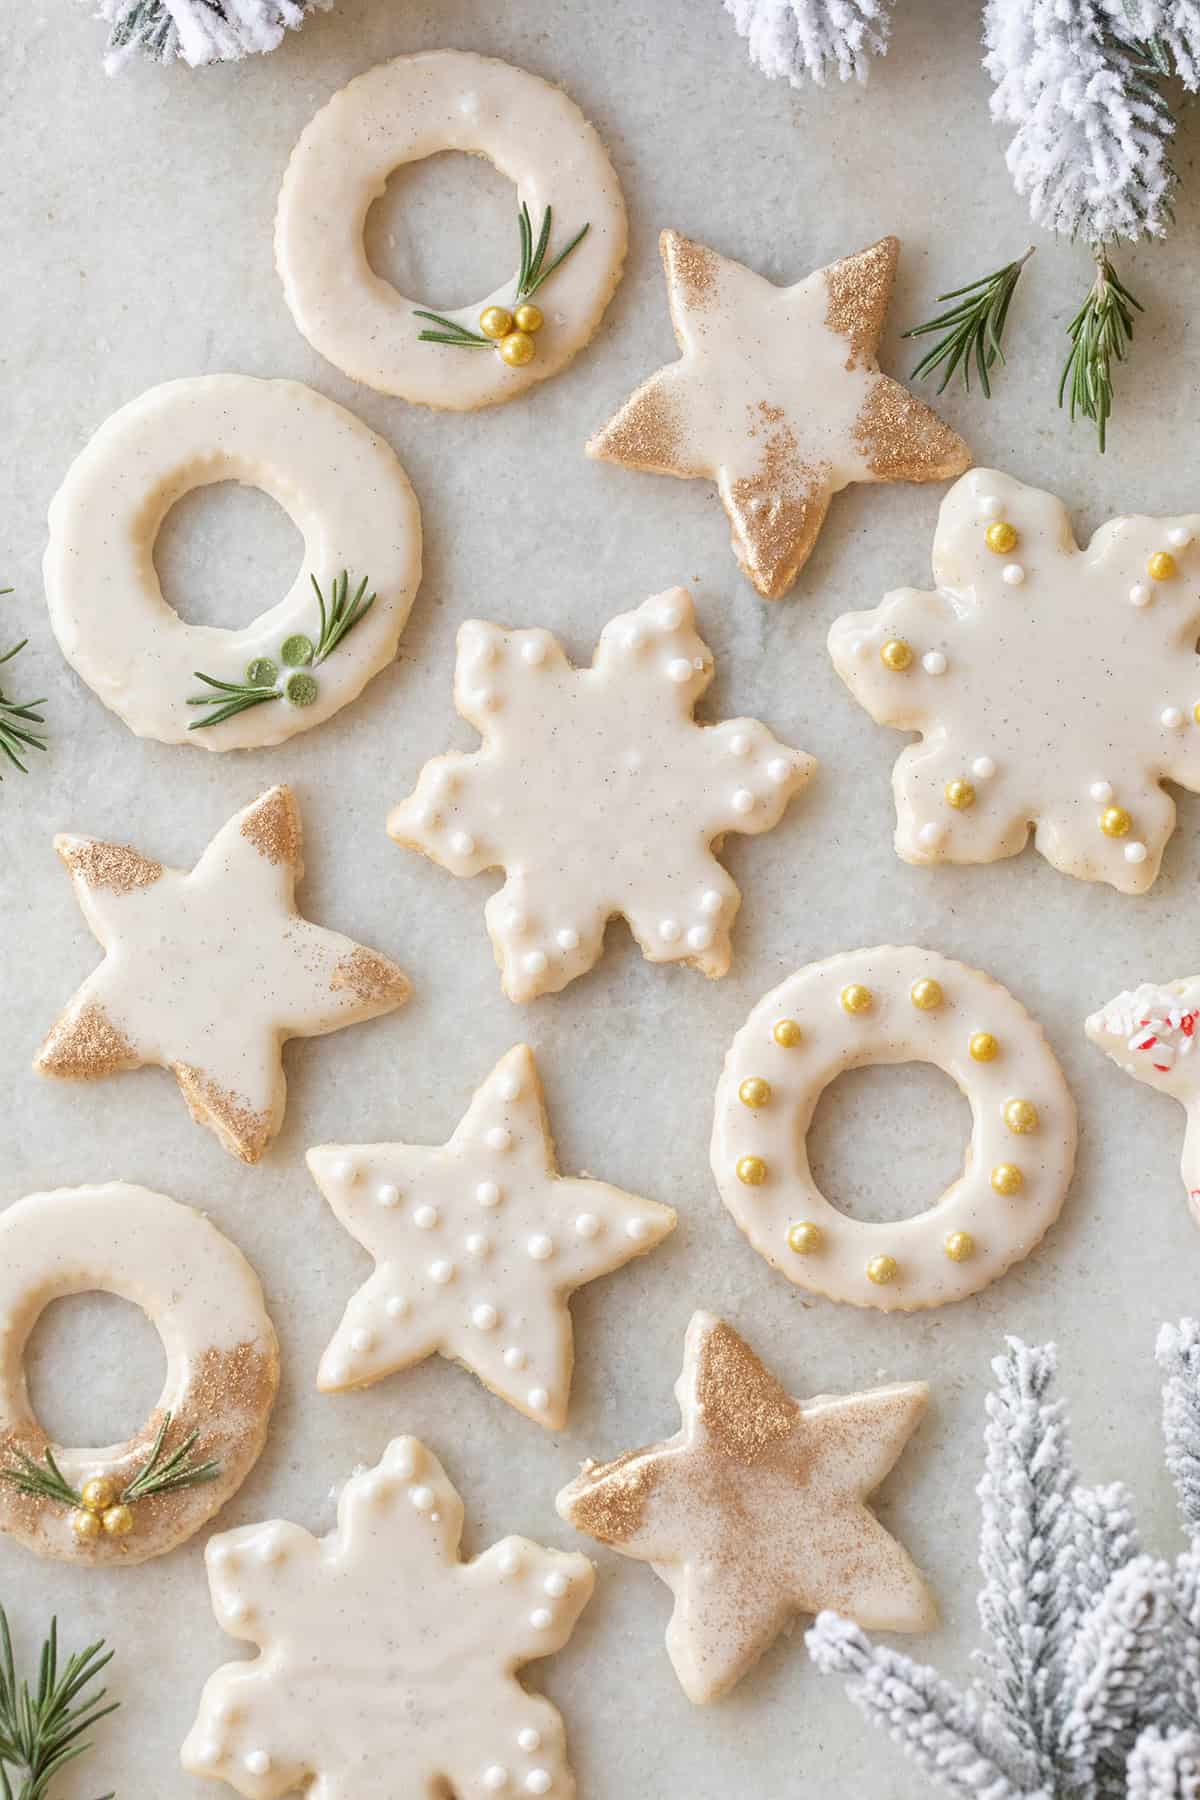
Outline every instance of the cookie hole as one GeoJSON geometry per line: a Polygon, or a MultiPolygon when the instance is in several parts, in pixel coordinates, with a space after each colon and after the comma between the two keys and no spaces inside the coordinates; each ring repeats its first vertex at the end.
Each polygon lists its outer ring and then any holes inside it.
{"type": "MultiPolygon", "coordinates": [[[[498,288],[518,268],[517,198],[513,185],[486,159],[451,150],[399,168],[390,176],[384,193],[370,208],[363,237],[369,264],[376,275],[422,305],[439,312],[466,306],[498,288]]],[[[429,345],[430,355],[481,354],[429,345]]]]}
{"type": "Polygon", "coordinates": [[[239,629],[283,598],[298,576],[304,557],[304,539],[285,510],[263,490],[233,480],[193,488],[174,504],[164,519],[154,549],[154,562],[165,601],[189,624],[239,629]]]}
{"type": "Polygon", "coordinates": [[[28,1341],[24,1362],[32,1408],[51,1439],[67,1447],[94,1448],[121,1442],[137,1433],[157,1404],[163,1388],[166,1371],[165,1351],[157,1332],[140,1308],[118,1296],[97,1292],[58,1299],[45,1308],[28,1341]]]}
{"type": "Polygon", "coordinates": [[[865,1223],[888,1223],[928,1211],[948,1184],[961,1174],[972,1127],[971,1107],[949,1076],[927,1064],[876,1065],[845,1072],[829,1085],[819,1100],[808,1136],[808,1152],[814,1179],[830,1203],[848,1216],[865,1223]]]}

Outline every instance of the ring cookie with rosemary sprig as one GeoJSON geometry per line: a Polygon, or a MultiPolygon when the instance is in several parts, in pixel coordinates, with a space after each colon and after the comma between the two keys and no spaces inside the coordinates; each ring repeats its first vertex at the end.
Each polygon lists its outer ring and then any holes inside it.
{"type": "Polygon", "coordinates": [[[276,221],[276,261],[295,322],[308,341],[341,370],[375,389],[439,409],[464,410],[506,401],[564,368],[592,337],[622,273],[627,237],[625,208],[615,171],[597,132],[562,90],[513,65],[471,53],[446,50],[399,57],[354,79],[310,121],[293,152],[281,189],[276,221]],[[512,181],[518,193],[518,270],[489,295],[466,307],[439,313],[403,295],[371,270],[363,244],[363,221],[395,168],[451,149],[484,157],[512,181]],[[552,244],[555,221],[567,221],[565,238],[552,244]],[[446,347],[494,354],[449,355],[446,347]]]}
{"type": "Polygon", "coordinates": [[[107,955],[78,990],[44,1042],[34,1064],[38,1072],[63,1079],[92,1080],[150,1064],[173,1072],[195,1120],[213,1130],[225,1148],[248,1164],[258,1161],[283,1121],[286,1094],[281,1047],[289,1037],[322,1035],[393,1010],[409,997],[408,979],[391,960],[336,932],[311,924],[296,909],[295,887],[302,875],[300,813],[290,788],[272,788],[222,826],[191,871],[173,870],[124,845],[59,834],[54,846],[68,868],[83,915],[107,955]]]}
{"type": "MultiPolygon", "coordinates": [[[[29,769],[21,757],[30,749],[46,751],[46,735],[30,728],[44,724],[44,716],[35,709],[45,703],[43,698],[21,701],[10,698],[0,686],[0,751],[9,763],[25,774],[29,769]]],[[[22,639],[0,657],[0,669],[10,663],[26,646],[28,639],[22,639]]],[[[13,593],[12,588],[2,588],[0,597],[13,593]]]]}
{"type": "Polygon", "coordinates": [[[171,1550],[205,1524],[237,1489],[261,1452],[278,1381],[278,1347],[257,1277],[239,1250],[202,1215],[158,1193],[118,1182],[31,1195],[0,1213],[0,1528],[40,1555],[90,1564],[142,1562],[171,1550]],[[40,1315],[54,1299],[93,1291],[114,1293],[140,1306],[162,1338],[168,1369],[159,1402],[143,1427],[124,1443],[100,1449],[66,1448],[51,1442],[30,1405],[24,1369],[25,1347],[40,1315]]]}

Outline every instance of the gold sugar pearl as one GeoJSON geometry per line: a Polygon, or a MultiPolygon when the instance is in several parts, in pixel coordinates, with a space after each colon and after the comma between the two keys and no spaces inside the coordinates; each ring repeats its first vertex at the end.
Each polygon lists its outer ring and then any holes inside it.
{"type": "Polygon", "coordinates": [[[999,1041],[989,1032],[977,1032],[971,1038],[969,1044],[969,1052],[973,1060],[980,1062],[988,1062],[995,1059],[999,1052],[999,1041]]]}
{"type": "Polygon", "coordinates": [[[865,985],[854,983],[846,986],[840,991],[840,1002],[842,1007],[848,1014],[859,1014],[870,1010],[873,1004],[873,993],[865,985]]]}
{"type": "Polygon", "coordinates": [[[99,1537],[103,1529],[100,1517],[97,1513],[82,1509],[73,1512],[71,1516],[71,1529],[76,1538],[84,1542],[91,1542],[99,1537]]]}
{"type": "Polygon", "coordinates": [[[544,324],[544,315],[538,306],[530,302],[523,302],[517,307],[513,317],[513,322],[518,330],[527,334],[536,333],[544,324]]]}
{"type": "Polygon", "coordinates": [[[884,665],[894,672],[903,672],[911,666],[913,659],[912,647],[903,639],[892,639],[885,642],[880,649],[880,658],[884,665]]]}
{"type": "Polygon", "coordinates": [[[997,520],[988,526],[985,536],[988,549],[999,555],[1007,554],[1014,549],[1018,541],[1018,534],[1015,528],[1009,521],[997,520]]]}
{"type": "Polygon", "coordinates": [[[976,795],[974,786],[969,782],[960,778],[946,783],[944,790],[945,799],[950,806],[959,810],[971,807],[975,803],[976,795]]]}
{"type": "Polygon", "coordinates": [[[1177,571],[1176,559],[1168,552],[1164,551],[1158,551],[1151,556],[1147,564],[1147,572],[1154,581],[1163,581],[1173,578],[1177,571]]]}
{"type": "Polygon", "coordinates": [[[991,1175],[991,1186],[997,1194],[1008,1196],[1017,1194],[1024,1186],[1024,1177],[1019,1167],[1010,1163],[1001,1163],[994,1168],[991,1175]]]}
{"type": "Polygon", "coordinates": [[[749,1077],[741,1083],[738,1091],[741,1102],[749,1108],[756,1109],[766,1106],[771,1098],[771,1086],[765,1079],[758,1077],[749,1077]]]}
{"type": "Polygon", "coordinates": [[[134,1517],[132,1509],[128,1505],[121,1504],[108,1507],[102,1515],[103,1531],[110,1536],[123,1536],[128,1534],[134,1529],[134,1517]]]}
{"type": "Polygon", "coordinates": [[[1111,806],[1104,809],[1099,817],[1100,828],[1105,835],[1114,838],[1119,838],[1127,835],[1132,825],[1131,816],[1127,810],[1118,806],[1111,806]]]}
{"type": "Polygon", "coordinates": [[[793,1223],[787,1233],[787,1241],[790,1249],[797,1254],[804,1255],[812,1254],[821,1248],[823,1237],[820,1227],[813,1222],[805,1220],[793,1223]]]}
{"type": "Polygon", "coordinates": [[[489,306],[481,312],[479,320],[480,329],[484,335],[494,340],[501,340],[512,331],[514,322],[511,312],[499,306],[489,306]]]}
{"type": "Polygon", "coordinates": [[[111,1479],[106,1477],[96,1477],[86,1482],[81,1490],[81,1500],[84,1508],[92,1512],[102,1513],[117,1501],[117,1486],[111,1479]]]}
{"type": "Polygon", "coordinates": [[[944,1250],[947,1257],[954,1262],[962,1262],[968,1260],[975,1251],[975,1242],[971,1234],[965,1231],[958,1231],[947,1235],[944,1241],[944,1250]]]}
{"type": "Polygon", "coordinates": [[[792,1048],[798,1046],[803,1036],[802,1030],[798,1023],[791,1019],[780,1019],[773,1028],[774,1041],[782,1048],[792,1048]]]}
{"type": "Polygon", "coordinates": [[[919,1010],[926,1011],[935,1010],[943,1004],[944,995],[941,986],[937,981],[931,978],[924,978],[914,983],[910,991],[911,1003],[919,1010]]]}
{"type": "Polygon", "coordinates": [[[1027,1134],[1036,1131],[1039,1126],[1039,1116],[1036,1106],[1026,1099],[1014,1098],[1007,1101],[1004,1108],[1005,1122],[1011,1132],[1018,1134],[1027,1134]]]}
{"type": "Polygon", "coordinates": [[[866,1268],[867,1277],[874,1285],[889,1285],[898,1274],[898,1265],[895,1259],[889,1255],[879,1255],[869,1261],[866,1268]]]}
{"type": "Polygon", "coordinates": [[[736,1167],[737,1178],[745,1185],[754,1186],[760,1185],[765,1181],[767,1173],[767,1165],[759,1156],[747,1155],[738,1160],[736,1167]]]}
{"type": "Polygon", "coordinates": [[[499,354],[508,366],[515,368],[525,366],[533,359],[535,352],[535,343],[530,335],[521,331],[513,331],[501,339],[499,346],[499,354]]]}

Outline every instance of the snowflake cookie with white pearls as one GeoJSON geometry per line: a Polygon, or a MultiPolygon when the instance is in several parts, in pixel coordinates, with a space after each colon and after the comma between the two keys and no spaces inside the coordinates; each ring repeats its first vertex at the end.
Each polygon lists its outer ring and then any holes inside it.
{"type": "Polygon", "coordinates": [[[936,592],[897,589],[874,611],[844,616],[832,627],[828,645],[836,668],[857,699],[878,722],[921,734],[895,764],[896,850],[909,863],[990,861],[1020,852],[1033,825],[1036,847],[1057,869],[1082,879],[1105,881],[1124,892],[1143,893],[1155,879],[1176,814],[1164,780],[1200,792],[1200,515],[1116,518],[1101,526],[1085,549],[1078,548],[1062,501],[994,470],[975,469],[958,482],[943,501],[932,549],[936,592]]]}
{"type": "Polygon", "coordinates": [[[341,1222],[375,1257],[376,1271],[352,1299],[319,1368],[318,1387],[331,1392],[366,1385],[439,1352],[470,1368],[492,1391],[541,1425],[558,1429],[565,1423],[574,1357],[568,1298],[575,1289],[652,1250],[677,1223],[674,1210],[593,1179],[559,1175],[534,1054],[521,1044],[508,1052],[482,1086],[447,1144],[427,1147],[393,1143],[317,1147],[308,1152],[309,1169],[341,1222]]]}
{"type": "Polygon", "coordinates": [[[760,833],[777,826],[789,800],[816,768],[813,757],[782,744],[758,720],[736,719],[701,727],[692,712],[714,675],[713,654],[697,633],[689,591],[676,587],[606,624],[591,667],[575,668],[551,632],[469,621],[458,632],[454,704],[485,740],[480,750],[439,756],[424,766],[415,792],[390,813],[388,834],[461,877],[503,867],[506,882],[486,903],[485,918],[508,998],[520,1003],[560,990],[598,962],[609,917],[623,915],[648,961],[685,962],[714,978],[727,973],[739,890],[713,854],[727,832],[760,833]]]}
{"type": "Polygon", "coordinates": [[[1148,983],[1118,995],[1085,1021],[1086,1036],[1129,1075],[1177,1101],[1185,1110],[1187,1119],[1181,1161],[1181,1173],[1192,1218],[1200,1226],[1200,1054],[1196,1054],[1200,1023],[1200,975],[1159,985],[1148,983]]]}
{"type": "Polygon", "coordinates": [[[321,1538],[279,1519],[212,1537],[205,1556],[214,1611],[225,1632],[258,1650],[257,1657],[224,1665],[208,1679],[180,1760],[189,1773],[227,1782],[248,1800],[274,1800],[301,1790],[321,1800],[386,1800],[453,1791],[458,1800],[548,1796],[550,1800],[571,1800],[577,1790],[567,1759],[563,1721],[554,1705],[518,1682],[517,1668],[563,1648],[594,1588],[594,1570],[585,1556],[545,1549],[524,1538],[508,1537],[469,1562],[460,1558],[464,1503],[432,1452],[413,1437],[397,1437],[376,1466],[353,1474],[339,1495],[336,1530],[321,1538]]]}
{"type": "Polygon", "coordinates": [[[887,1311],[928,1309],[975,1294],[1032,1251],[1061,1211],[1074,1167],[1077,1113],[1064,1077],[1039,1025],[1009,991],[984,973],[922,948],[885,946],[840,954],[802,969],[760,1000],[732,1042],[717,1091],[711,1149],[712,1171],[725,1204],[757,1252],[798,1286],[850,1304],[887,1311]],[[954,1080],[972,1107],[972,1132],[962,1172],[924,1213],[880,1225],[853,1219],[834,1207],[813,1181],[806,1141],[818,1101],[828,1084],[853,1067],[916,1061],[936,1065],[954,1080]]]}

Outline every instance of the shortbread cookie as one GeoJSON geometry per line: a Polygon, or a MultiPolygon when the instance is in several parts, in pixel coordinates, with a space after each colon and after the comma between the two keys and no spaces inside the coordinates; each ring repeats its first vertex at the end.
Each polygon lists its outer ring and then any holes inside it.
{"type": "Polygon", "coordinates": [[[324,1800],[395,1800],[453,1793],[460,1800],[522,1795],[568,1800],[576,1793],[557,1708],[516,1679],[519,1667],[563,1648],[592,1592],[595,1573],[586,1557],[541,1548],[525,1538],[508,1537],[468,1563],[460,1559],[464,1504],[434,1455],[413,1437],[397,1437],[375,1467],[355,1474],[340,1491],[336,1530],[321,1539],[284,1520],[249,1526],[210,1539],[206,1559],[214,1611],[224,1631],[259,1650],[256,1658],[227,1663],[208,1679],[180,1760],[189,1773],[227,1782],[248,1800],[267,1800],[301,1791],[324,1800]]]}
{"type": "Polygon", "coordinates": [[[653,1249],[676,1225],[674,1210],[592,1179],[560,1177],[533,1052],[522,1044],[507,1052],[485,1082],[447,1144],[433,1147],[400,1144],[324,1145],[307,1152],[310,1170],[339,1219],[375,1258],[376,1271],[352,1299],[319,1367],[318,1386],[328,1392],[366,1385],[437,1352],[462,1362],[499,1396],[542,1425],[560,1429],[566,1419],[573,1361],[569,1297],[576,1288],[653,1249]]]}
{"type": "Polygon", "coordinates": [[[1181,1162],[1181,1172],[1192,1218],[1200,1226],[1200,1058],[1193,1054],[1200,1022],[1200,976],[1171,981],[1163,985],[1144,983],[1133,991],[1121,993],[1086,1020],[1086,1035],[1124,1071],[1154,1089],[1173,1098],[1186,1110],[1186,1126],[1181,1162]]]}
{"type": "Polygon", "coordinates": [[[669,229],[660,236],[672,321],[683,358],[654,374],[587,445],[588,455],[649,472],[714,480],[731,524],[733,548],[745,573],[764,598],[778,599],[790,589],[811,552],[833,495],[852,482],[939,481],[961,473],[971,461],[967,446],[929,407],[879,370],[876,355],[899,256],[899,241],[891,237],[782,289],[730,259],[669,229]]]}
{"type": "Polygon", "coordinates": [[[39,1555],[96,1566],[131,1565],[161,1555],[196,1533],[237,1490],[261,1453],[278,1382],[278,1346],[257,1276],[239,1250],[203,1215],[165,1196],[121,1182],[29,1195],[0,1214],[0,1528],[39,1555]],[[30,1406],[24,1371],[25,1346],[43,1310],[56,1299],[93,1291],[111,1292],[140,1307],[160,1334],[166,1358],[166,1379],[157,1405],[141,1429],[123,1444],[97,1449],[66,1448],[51,1441],[30,1406]]]}
{"type": "Polygon", "coordinates": [[[884,947],[841,954],[802,969],[760,1000],[732,1042],[717,1091],[711,1149],[712,1170],[726,1205],[756,1251],[797,1285],[837,1300],[887,1311],[932,1308],[978,1292],[1031,1252],[1060,1213],[1074,1166],[1077,1118],[1071,1093],[1040,1027],[1011,994],[989,976],[925,949],[884,947]],[[970,1104],[974,1123],[962,1173],[921,1215],[880,1224],[857,1221],[833,1207],[813,1182],[806,1138],[822,1091],[839,1075],[855,1067],[911,1061],[929,1062],[951,1076],[970,1104]]]}
{"type": "Polygon", "coordinates": [[[589,1462],[556,1499],[561,1517],[624,1554],[650,1564],[676,1597],[666,1636],[668,1653],[685,1694],[697,1705],[718,1699],[739,1681],[796,1615],[831,1609],[872,1630],[918,1632],[936,1624],[934,1599],[905,1550],[881,1527],[864,1502],[888,1474],[925,1411],[929,1391],[923,1382],[897,1384],[850,1396],[820,1396],[802,1403],[786,1393],[732,1327],[702,1311],[694,1313],[687,1332],[683,1370],[676,1387],[683,1427],[674,1437],[603,1464],[589,1462]]]}
{"type": "Polygon", "coordinates": [[[1139,894],[1153,883],[1176,816],[1163,779],[1200,792],[1200,686],[1195,649],[1200,622],[1200,515],[1111,519],[1079,550],[1061,501],[994,470],[974,469],[943,501],[933,547],[934,592],[897,589],[874,611],[844,616],[830,630],[829,649],[839,674],[875,720],[922,736],[901,752],[894,769],[897,853],[909,863],[989,861],[1021,852],[1033,822],[1036,848],[1062,872],[1139,894]]]}
{"type": "Polygon", "coordinates": [[[541,629],[509,630],[473,620],[459,630],[455,706],[485,739],[481,750],[437,756],[422,771],[416,791],[389,815],[389,835],[463,877],[503,867],[506,883],[486,902],[485,917],[507,996],[518,1003],[558,991],[597,963],[609,917],[623,914],[648,961],[687,962],[711,978],[725,975],[731,959],[730,927],[740,902],[739,890],[713,855],[726,832],[760,833],[777,825],[791,795],[808,781],[815,760],[778,742],[762,724],[743,718],[701,728],[691,715],[714,673],[713,656],[696,631],[691,595],[677,587],[608,622],[590,668],[574,669],[555,637],[541,629]]]}
{"type": "Polygon", "coordinates": [[[151,1064],[171,1069],[196,1120],[214,1131],[225,1147],[248,1164],[257,1162],[282,1123],[286,1099],[281,1047],[289,1037],[320,1035],[397,1008],[408,998],[409,984],[395,963],[343,936],[310,923],[297,913],[293,889],[302,875],[300,814],[289,787],[272,788],[223,826],[190,873],[169,868],[121,845],[66,834],[54,839],[88,924],[107,953],[104,961],[79,989],[47,1037],[33,1065],[40,1073],[68,1079],[95,1079],[151,1064]]]}
{"type": "Polygon", "coordinates": [[[445,50],[398,57],[359,76],[333,97],[307,125],[289,161],[279,198],[275,235],[276,261],[295,324],[316,350],[347,374],[380,391],[433,407],[464,410],[508,400],[563,369],[591,339],[620,278],[628,239],[624,203],[613,166],[596,131],[563,90],[505,62],[466,52],[445,50]],[[371,269],[362,240],[366,216],[397,167],[446,151],[462,151],[489,159],[516,187],[521,235],[517,271],[489,295],[473,304],[438,315],[400,293],[371,269]]]}
{"type": "Polygon", "coordinates": [[[224,750],[274,745],[327,719],[359,694],[369,679],[393,661],[421,575],[421,525],[416,497],[393,450],[353,414],[301,383],[224,374],[174,381],[150,390],[112,415],[75,459],[51,505],[44,578],[51,623],[64,654],[92,690],[139,736],[224,750]],[[153,560],[154,544],[168,511],[185,493],[228,479],[259,487],[282,506],[305,539],[305,558],[287,595],[238,630],[190,625],[163,597],[153,560]],[[344,577],[359,606],[352,630],[333,617],[335,590],[344,577]]]}

